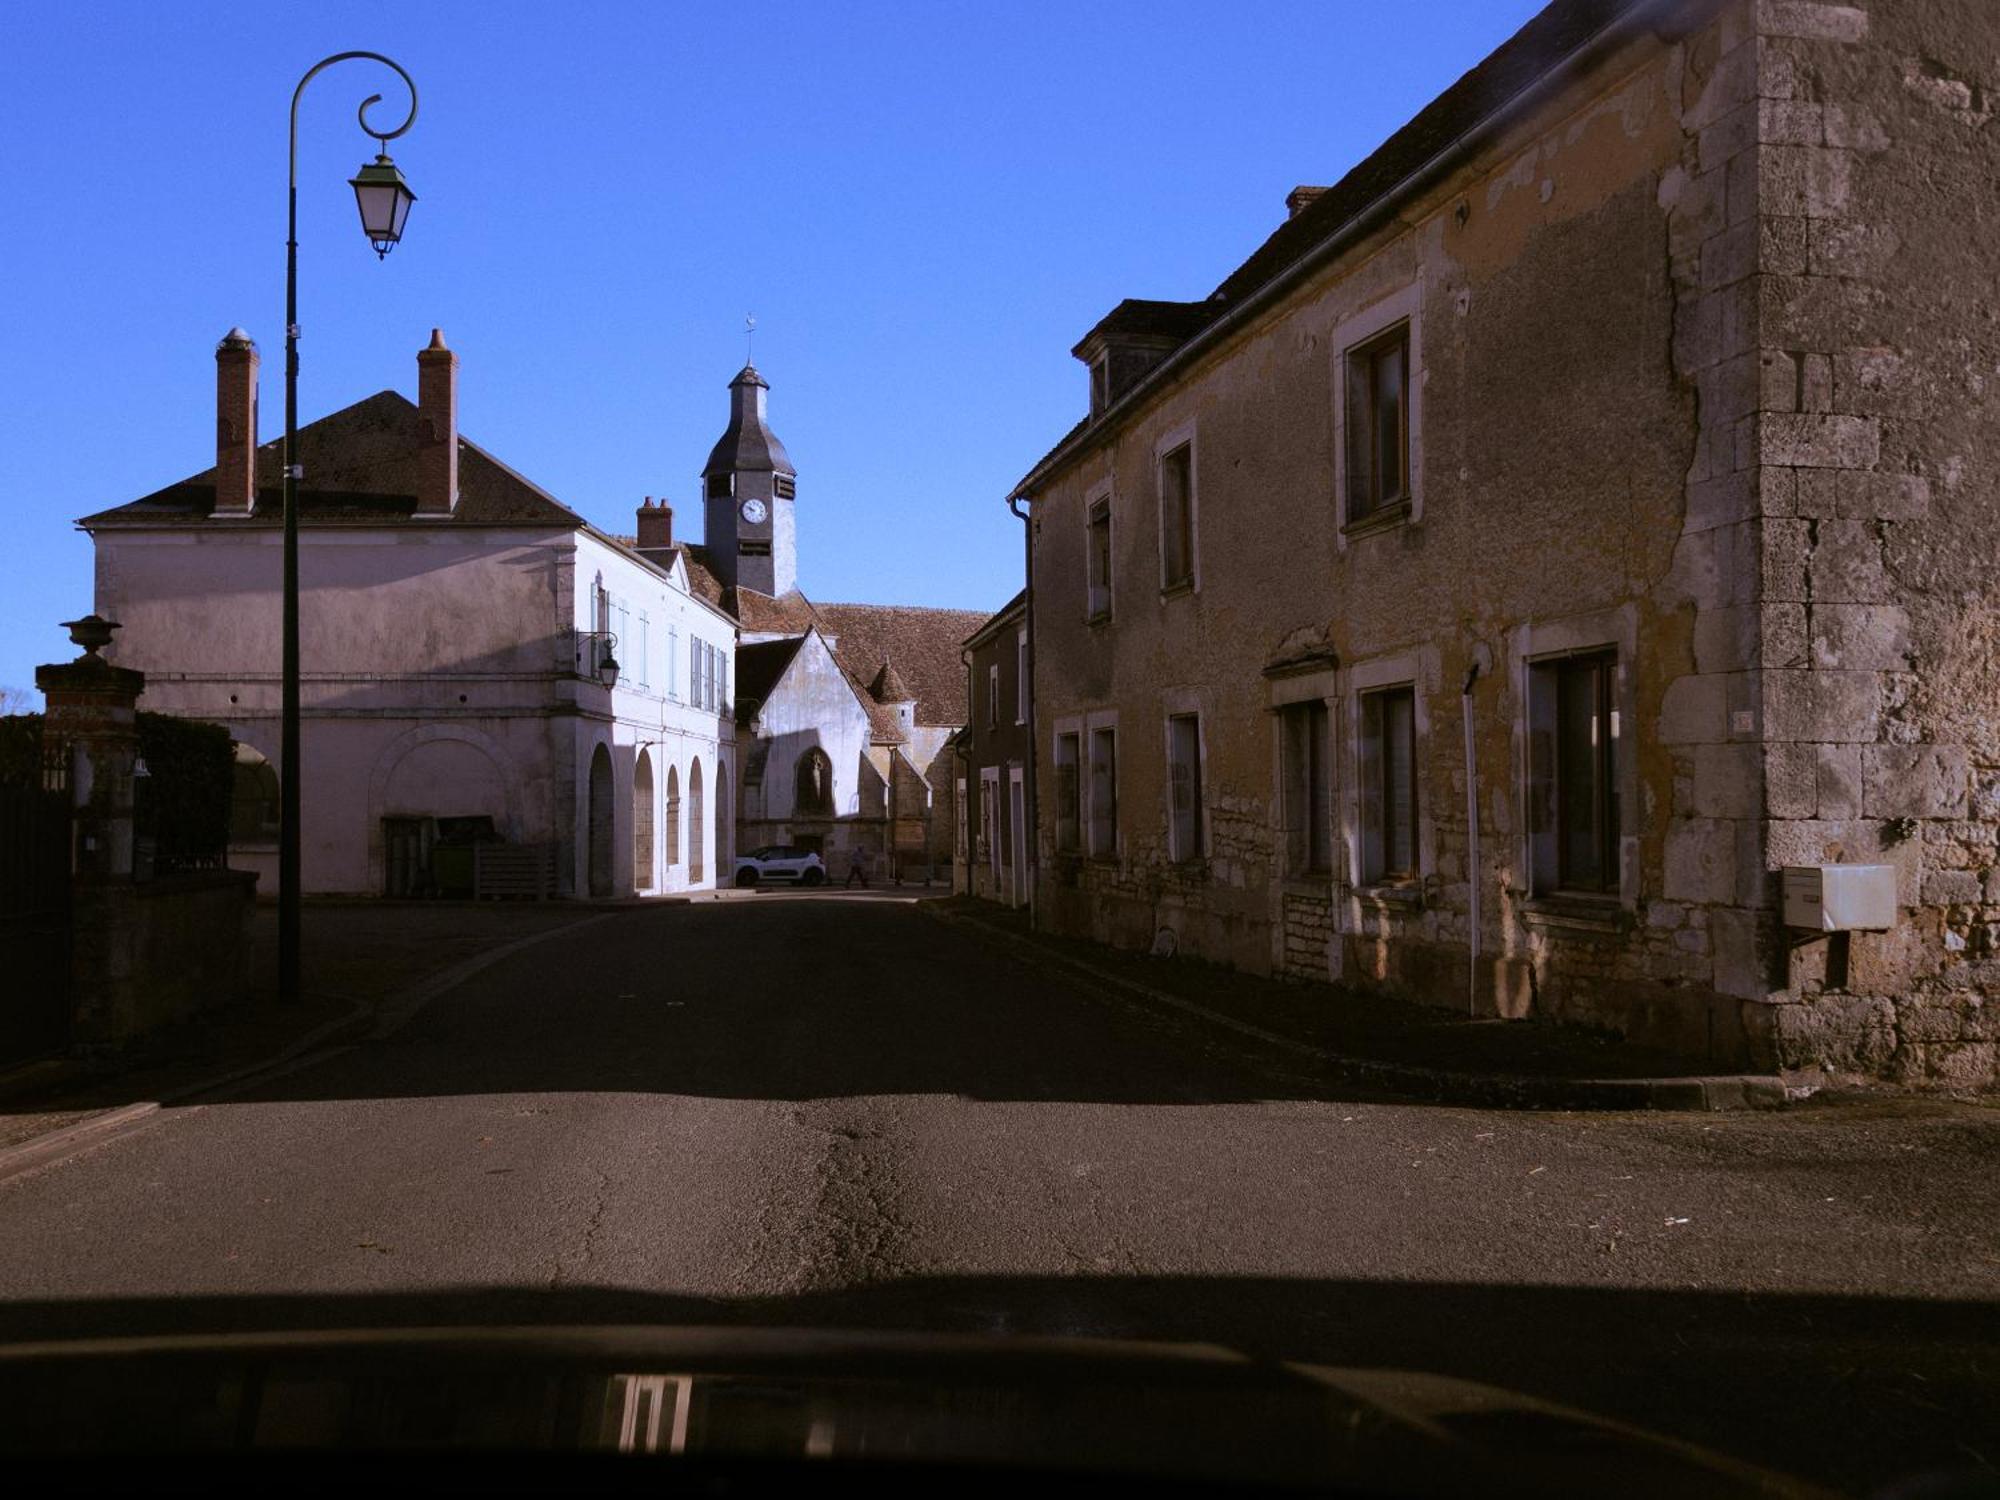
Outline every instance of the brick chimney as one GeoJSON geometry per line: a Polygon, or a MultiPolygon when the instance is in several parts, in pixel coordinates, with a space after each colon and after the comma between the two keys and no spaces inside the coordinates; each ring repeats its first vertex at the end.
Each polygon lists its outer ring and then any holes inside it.
{"type": "Polygon", "coordinates": [[[647,496],[636,512],[637,518],[635,549],[642,553],[672,548],[672,507],[664,499],[656,506],[651,496],[647,496]]]}
{"type": "Polygon", "coordinates": [[[216,516],[242,518],[252,515],[255,504],[255,474],[258,439],[258,376],[260,360],[256,346],[247,333],[238,327],[232,328],[216,348],[217,381],[216,516]]]}
{"type": "Polygon", "coordinates": [[[1329,189],[1323,186],[1300,185],[1291,190],[1285,199],[1289,218],[1295,218],[1329,189]]]}
{"type": "Polygon", "coordinates": [[[418,353],[420,441],[417,515],[450,516],[459,499],[459,450],[457,416],[457,357],[444,343],[441,330],[434,328],[429,346],[418,353]]]}

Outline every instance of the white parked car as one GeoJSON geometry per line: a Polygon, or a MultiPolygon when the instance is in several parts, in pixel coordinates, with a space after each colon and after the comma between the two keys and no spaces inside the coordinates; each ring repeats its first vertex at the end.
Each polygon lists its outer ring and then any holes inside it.
{"type": "Polygon", "coordinates": [[[822,885],[826,877],[823,861],[816,851],[790,846],[764,846],[740,856],[736,862],[734,880],[738,887],[753,887],[767,881],[779,881],[811,886],[822,885]]]}

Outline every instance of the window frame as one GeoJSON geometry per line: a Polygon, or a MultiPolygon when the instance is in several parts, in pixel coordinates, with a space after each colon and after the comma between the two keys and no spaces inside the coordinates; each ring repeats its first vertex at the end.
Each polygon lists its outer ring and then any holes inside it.
{"type": "Polygon", "coordinates": [[[995,729],[999,726],[1000,703],[1000,667],[997,661],[988,663],[987,680],[987,729],[995,729]]]}
{"type": "Polygon", "coordinates": [[[1413,681],[1382,683],[1356,692],[1357,792],[1359,807],[1360,859],[1357,867],[1363,887],[1407,887],[1420,882],[1423,875],[1421,828],[1425,801],[1422,786],[1422,737],[1420,733],[1417,684],[1413,681]],[[1395,760],[1387,751],[1388,730],[1387,709],[1391,701],[1408,701],[1408,719],[1407,865],[1390,866],[1388,850],[1391,846],[1390,814],[1394,804],[1390,779],[1395,760]],[[1379,725],[1380,743],[1371,744],[1371,711],[1379,725]]]}
{"type": "Polygon", "coordinates": [[[1086,757],[1080,775],[1083,787],[1082,803],[1084,846],[1087,857],[1101,861],[1114,861],[1118,858],[1120,837],[1118,772],[1120,755],[1118,722],[1115,714],[1090,716],[1085,720],[1083,746],[1086,757]],[[1108,736],[1110,751],[1108,771],[1108,809],[1100,810],[1097,786],[1099,736],[1108,736]],[[1104,837],[1099,839],[1101,821],[1104,837]]]}
{"type": "Polygon", "coordinates": [[[1084,848],[1084,730],[1080,721],[1070,720],[1058,725],[1053,736],[1051,765],[1055,776],[1054,815],[1056,852],[1064,854],[1081,854],[1084,848]],[[1064,748],[1067,741],[1069,756],[1065,763],[1064,748]],[[1063,785],[1065,769],[1068,773],[1068,786],[1063,785]]]}
{"type": "Polygon", "coordinates": [[[1194,423],[1184,423],[1160,437],[1154,447],[1154,473],[1160,578],[1159,585],[1162,596],[1199,591],[1200,575],[1198,467],[1197,437],[1194,423]],[[1186,456],[1186,479],[1183,512],[1184,571],[1175,575],[1170,565],[1166,475],[1169,460],[1184,452],[1186,456]]]}
{"type": "Polygon", "coordinates": [[[1528,889],[1532,899],[1617,900],[1623,893],[1624,824],[1628,813],[1623,778],[1632,752],[1620,746],[1631,719],[1621,710],[1623,654],[1613,644],[1539,654],[1526,660],[1524,710],[1527,778],[1522,820],[1528,848],[1528,889]],[[1575,882],[1570,867],[1570,841],[1566,836],[1562,732],[1564,686],[1569,676],[1586,667],[1595,671],[1593,718],[1604,727],[1594,735],[1593,766],[1598,878],[1594,885],[1575,882]],[[1546,753],[1554,760],[1543,775],[1539,740],[1546,731],[1551,737],[1546,753]],[[1545,705],[1549,729],[1543,728],[1545,705]]]}
{"type": "Polygon", "coordinates": [[[1349,316],[1336,327],[1332,336],[1332,402],[1335,528],[1337,546],[1344,550],[1353,537],[1422,520],[1424,487],[1423,439],[1422,282],[1413,282],[1349,316]],[[1357,514],[1350,505],[1348,390],[1352,357],[1367,352],[1398,332],[1406,339],[1403,382],[1402,449],[1405,478],[1401,498],[1357,514]]]}
{"type": "Polygon", "coordinates": [[[1028,630],[1023,626],[1017,630],[1016,643],[1016,668],[1017,680],[1015,725],[1025,725],[1028,719],[1029,692],[1028,630]]]}
{"type": "Polygon", "coordinates": [[[1115,607],[1116,533],[1112,487],[1108,482],[1087,493],[1084,503],[1085,622],[1094,626],[1111,621],[1115,607]],[[1100,518],[1103,526],[1104,583],[1100,586],[1095,577],[1098,558],[1096,536],[1100,518]]]}
{"type": "Polygon", "coordinates": [[[1285,875],[1291,879],[1318,882],[1331,880],[1337,865],[1333,763],[1333,704],[1325,697],[1305,697],[1278,705],[1279,799],[1285,875]],[[1294,723],[1303,719],[1306,726],[1302,738],[1307,748],[1304,766],[1294,776],[1294,723]]]}
{"type": "Polygon", "coordinates": [[[1206,859],[1208,827],[1204,796],[1205,751],[1200,710],[1193,708],[1168,713],[1164,718],[1169,859],[1179,865],[1206,859]],[[1181,786],[1186,784],[1189,804],[1185,810],[1178,805],[1181,786]],[[1192,764],[1185,763],[1181,752],[1192,748],[1192,764]],[[1183,827],[1183,812],[1191,825],[1183,827]]]}

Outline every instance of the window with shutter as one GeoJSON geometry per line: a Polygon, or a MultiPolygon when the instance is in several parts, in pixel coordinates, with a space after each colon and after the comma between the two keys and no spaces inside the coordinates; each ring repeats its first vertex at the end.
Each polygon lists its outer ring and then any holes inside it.
{"type": "Polygon", "coordinates": [[[1411,881],[1419,876],[1416,736],[1413,687],[1401,686],[1361,694],[1360,775],[1362,826],[1362,879],[1369,884],[1411,881]]]}
{"type": "Polygon", "coordinates": [[[1110,858],[1116,855],[1117,819],[1116,765],[1116,731],[1112,728],[1098,728],[1090,736],[1089,823],[1090,836],[1089,851],[1093,857],[1110,858]]]}
{"type": "Polygon", "coordinates": [[[1330,872],[1332,865],[1331,791],[1328,758],[1328,709],[1322,700],[1289,705],[1281,712],[1282,808],[1285,824],[1288,869],[1296,875],[1314,875],[1330,872]]]}
{"type": "Polygon", "coordinates": [[[1055,751],[1056,791],[1056,837],[1058,851],[1075,852],[1080,846],[1080,793],[1079,776],[1080,736],[1074,732],[1057,735],[1055,751]]]}
{"type": "Polygon", "coordinates": [[[1587,653],[1534,663],[1530,669],[1528,716],[1530,764],[1527,815],[1532,889],[1538,894],[1565,892],[1614,895],[1619,889],[1620,806],[1617,789],[1619,715],[1614,703],[1616,660],[1614,653],[1587,653]]]}
{"type": "Polygon", "coordinates": [[[1408,365],[1410,328],[1404,323],[1346,353],[1344,377],[1344,445],[1346,472],[1346,518],[1349,523],[1409,501],[1408,365]]]}
{"type": "Polygon", "coordinates": [[[1183,861],[1198,859],[1203,855],[1202,798],[1199,718],[1194,715],[1171,716],[1167,721],[1170,795],[1170,854],[1173,859],[1183,861]]]}

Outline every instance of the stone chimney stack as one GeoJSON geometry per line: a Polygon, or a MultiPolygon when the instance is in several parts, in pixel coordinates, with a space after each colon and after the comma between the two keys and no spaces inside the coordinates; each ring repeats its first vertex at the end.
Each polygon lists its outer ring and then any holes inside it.
{"type": "Polygon", "coordinates": [[[256,346],[244,329],[232,328],[217,347],[217,424],[215,516],[248,517],[254,512],[256,485],[256,455],[258,443],[258,376],[260,360],[256,346]]]}
{"type": "Polygon", "coordinates": [[[1295,218],[1329,189],[1322,186],[1301,185],[1296,187],[1287,195],[1286,204],[1289,219],[1295,218]]]}
{"type": "Polygon", "coordinates": [[[641,552],[669,549],[673,546],[672,533],[673,510],[663,497],[660,504],[656,506],[651,496],[647,496],[637,512],[636,549],[641,552]]]}
{"type": "Polygon", "coordinates": [[[454,512],[459,496],[459,460],[457,383],[458,359],[446,345],[441,330],[434,328],[429,346],[419,353],[419,416],[422,435],[419,462],[417,515],[426,516],[449,516],[454,512]]]}

